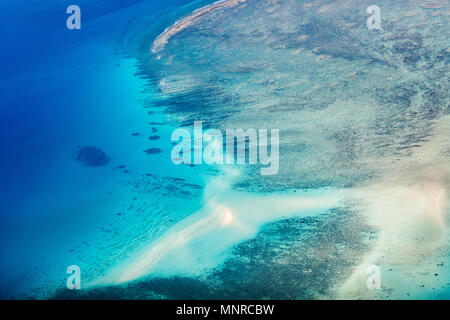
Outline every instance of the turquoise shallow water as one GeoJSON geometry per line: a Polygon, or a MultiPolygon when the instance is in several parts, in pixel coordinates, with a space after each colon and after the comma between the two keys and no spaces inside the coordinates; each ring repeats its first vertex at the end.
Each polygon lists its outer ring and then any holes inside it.
{"type": "MultiPolygon", "coordinates": [[[[171,37],[162,49],[150,52],[154,40],[171,24],[213,1],[119,1],[108,4],[96,1],[79,4],[86,15],[81,32],[70,32],[61,27],[60,6],[49,3],[43,11],[24,10],[28,22],[37,19],[43,31],[28,46],[36,55],[23,57],[24,45],[19,37],[8,37],[4,61],[14,61],[13,49],[22,53],[14,58],[22,63],[9,63],[2,76],[2,148],[7,156],[2,158],[2,202],[0,292],[2,298],[178,298],[307,299],[330,298],[387,299],[449,299],[448,193],[449,189],[448,3],[430,5],[425,1],[380,1],[384,30],[370,32],[365,25],[367,1],[246,1],[229,8],[213,11],[171,37]],[[211,128],[275,128],[280,130],[280,173],[274,176],[260,176],[260,166],[174,166],[170,159],[172,131],[180,126],[191,128],[196,120],[211,128]],[[75,160],[79,146],[99,147],[110,160],[105,166],[89,167],[75,160]],[[74,292],[66,289],[66,267],[73,264],[81,266],[83,290],[74,292]],[[379,265],[383,273],[381,290],[367,290],[366,266],[379,265]]],[[[22,34],[36,36],[22,17],[11,25],[23,27],[22,34]]]]}

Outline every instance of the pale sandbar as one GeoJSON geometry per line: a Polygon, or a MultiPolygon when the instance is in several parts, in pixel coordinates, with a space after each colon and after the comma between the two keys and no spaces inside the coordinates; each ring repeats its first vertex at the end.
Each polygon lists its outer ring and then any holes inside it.
{"type": "Polygon", "coordinates": [[[151,49],[152,52],[155,53],[163,49],[170,39],[175,35],[183,30],[196,24],[200,19],[206,15],[219,9],[227,8],[231,8],[236,6],[247,1],[248,0],[222,0],[212,4],[199,9],[195,11],[190,15],[176,22],[168,28],[160,35],[156,38],[151,49]]]}

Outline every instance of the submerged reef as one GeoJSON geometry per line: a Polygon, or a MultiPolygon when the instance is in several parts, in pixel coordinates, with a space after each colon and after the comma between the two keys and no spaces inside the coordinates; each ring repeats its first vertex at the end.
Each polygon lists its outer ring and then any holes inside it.
{"type": "MultiPolygon", "coordinates": [[[[422,288],[424,282],[433,290],[442,285],[442,271],[430,273],[424,265],[435,265],[448,256],[448,209],[444,206],[450,186],[450,149],[448,135],[450,124],[449,50],[448,1],[396,1],[380,0],[376,3],[381,9],[381,30],[369,30],[366,23],[368,16],[366,10],[374,2],[367,0],[328,0],[308,1],[286,0],[221,1],[237,5],[202,8],[168,28],[155,40],[155,34],[142,38],[139,75],[148,80],[152,87],[152,106],[165,112],[176,127],[191,126],[194,121],[203,121],[208,128],[280,129],[279,174],[261,177],[259,166],[242,166],[229,188],[245,192],[276,193],[280,191],[326,188],[345,191],[357,205],[325,212],[321,217],[295,218],[266,224],[255,238],[236,244],[223,264],[196,277],[141,278],[137,282],[73,293],[62,291],[55,296],[60,298],[179,299],[266,299],[306,299],[339,298],[338,290],[352,298],[367,298],[365,263],[378,263],[395,275],[395,280],[376,293],[377,298],[415,298],[423,294],[404,283],[422,288]],[[421,228],[429,223],[431,232],[421,228]],[[384,261],[374,254],[382,252],[384,261]],[[147,50],[153,42],[154,53],[147,50]],[[411,255],[411,248],[421,254],[411,255]]],[[[138,182],[136,188],[143,188],[144,193],[152,192],[155,187],[138,182]]],[[[199,190],[192,188],[187,197],[198,195],[199,190]]]]}
{"type": "MultiPolygon", "coordinates": [[[[238,1],[223,1],[220,10],[202,8],[170,27],[157,38],[154,44],[155,54],[144,54],[141,59],[141,75],[148,78],[159,90],[152,105],[161,108],[178,120],[178,125],[192,125],[193,121],[203,120],[207,126],[214,128],[275,128],[280,130],[280,169],[278,175],[261,177],[257,166],[247,166],[235,187],[243,190],[272,191],[296,188],[341,187],[353,187],[400,172],[404,167],[416,171],[423,167],[419,154],[434,135],[436,123],[450,113],[448,64],[449,60],[448,40],[450,36],[448,1],[393,1],[381,0],[376,4],[381,8],[382,30],[369,30],[366,24],[367,16],[366,10],[373,2],[350,0],[339,1],[247,0],[242,3],[238,1]],[[236,5],[224,6],[225,2],[236,5]]],[[[450,163],[447,156],[437,160],[442,163],[450,163]]],[[[148,45],[155,39],[143,39],[148,45]]]]}
{"type": "Polygon", "coordinates": [[[100,148],[96,147],[88,146],[79,146],[74,157],[75,160],[80,162],[87,166],[93,167],[106,166],[110,161],[110,157],[107,156],[105,152],[103,152],[100,148]]]}

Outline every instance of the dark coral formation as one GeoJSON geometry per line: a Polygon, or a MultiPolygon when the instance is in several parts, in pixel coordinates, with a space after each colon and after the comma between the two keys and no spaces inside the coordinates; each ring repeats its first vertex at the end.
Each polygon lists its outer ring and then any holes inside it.
{"type": "Polygon", "coordinates": [[[162,150],[158,148],[150,148],[143,151],[148,155],[154,155],[162,152],[162,150]]]}
{"type": "Polygon", "coordinates": [[[87,146],[79,146],[74,158],[75,160],[80,162],[87,166],[94,167],[98,167],[107,165],[111,159],[101,149],[97,147],[87,146]]]}

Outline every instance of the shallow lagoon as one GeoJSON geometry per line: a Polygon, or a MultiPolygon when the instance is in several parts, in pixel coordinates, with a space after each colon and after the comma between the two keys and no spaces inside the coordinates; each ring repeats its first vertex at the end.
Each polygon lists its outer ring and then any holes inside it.
{"type": "MultiPolygon", "coordinates": [[[[209,2],[197,2],[185,6],[161,8],[159,20],[145,14],[148,2],[132,6],[104,18],[111,22],[123,21],[106,52],[114,51],[129,60],[111,63],[111,71],[120,63],[121,74],[113,73],[113,81],[107,86],[102,74],[94,83],[105,83],[105,90],[136,82],[134,98],[123,96],[123,104],[107,101],[117,107],[117,119],[122,116],[120,107],[136,100],[134,127],[124,123],[121,148],[117,139],[111,139],[111,131],[117,131],[117,123],[105,117],[104,139],[93,140],[91,134],[73,140],[76,145],[99,145],[111,155],[113,164],[103,172],[104,179],[95,203],[87,202],[82,211],[97,213],[98,219],[78,223],[83,231],[77,239],[66,243],[68,254],[52,257],[63,270],[65,263],[77,263],[85,270],[87,287],[80,292],[66,292],[62,270],[44,275],[36,285],[51,281],[45,296],[72,298],[276,298],[293,299],[347,298],[407,299],[412,298],[448,298],[449,279],[448,196],[449,182],[448,17],[447,3],[432,6],[426,1],[378,1],[382,11],[383,31],[367,31],[365,9],[373,3],[357,1],[246,1],[236,6],[214,11],[170,38],[164,48],[152,54],[151,47],[158,34],[177,20],[209,2]],[[234,168],[174,167],[170,160],[169,134],[173,128],[192,125],[195,120],[203,120],[210,128],[280,128],[280,174],[261,177],[259,167],[243,166],[234,168]],[[382,272],[382,290],[368,290],[366,268],[372,264],[380,265],[382,272]],[[154,127],[162,138],[151,145],[132,132],[152,133],[154,127]],[[231,208],[233,220],[222,220],[219,206],[231,208]],[[131,273],[139,276],[133,282],[123,283],[121,275],[131,273]],[[156,264],[148,264],[147,252],[158,252],[156,264]],[[144,151],[150,148],[162,149],[162,153],[147,155],[144,151]],[[173,240],[188,233],[189,239],[180,243],[173,240]],[[303,199],[315,198],[305,209],[303,199]]],[[[61,214],[68,215],[63,206],[54,205],[61,214]]],[[[84,172],[91,179],[100,172],[84,172]]],[[[92,190],[79,198],[93,198],[92,190]]],[[[96,117],[110,114],[106,109],[96,117]]]]}

